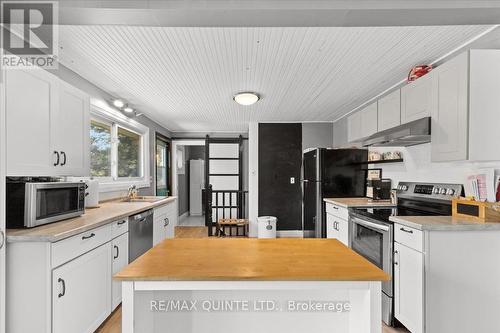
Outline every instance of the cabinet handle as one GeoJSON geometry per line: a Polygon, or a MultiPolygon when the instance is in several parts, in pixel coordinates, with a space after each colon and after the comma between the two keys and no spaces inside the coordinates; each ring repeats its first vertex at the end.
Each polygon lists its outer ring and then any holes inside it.
{"type": "Polygon", "coordinates": [[[335,209],[337,210],[340,209],[336,206],[331,206],[335,209]]]}
{"type": "Polygon", "coordinates": [[[61,283],[62,285],[62,292],[58,294],[58,298],[60,298],[65,295],[66,290],[65,281],[63,279],[59,278],[58,279],[58,283],[61,283]]]}
{"type": "Polygon", "coordinates": [[[0,238],[1,236],[0,243],[0,249],[2,249],[4,245],[5,241],[5,234],[3,230],[0,230],[0,238]]]}
{"type": "Polygon", "coordinates": [[[407,233],[413,234],[413,231],[412,230],[408,230],[402,227],[401,226],[400,230],[407,233]]]}
{"type": "Polygon", "coordinates": [[[394,252],[394,265],[399,265],[398,261],[396,260],[396,255],[398,256],[398,260],[399,260],[399,253],[396,249],[394,252]]]}
{"type": "Polygon", "coordinates": [[[95,233],[91,233],[90,235],[86,236],[82,236],[82,240],[90,239],[91,238],[95,236],[95,233]]]}
{"type": "Polygon", "coordinates": [[[114,249],[116,249],[116,256],[115,254],[114,259],[117,259],[119,256],[119,247],[115,245],[114,244],[114,249]]]}
{"type": "Polygon", "coordinates": [[[164,225],[165,227],[169,225],[169,218],[165,218],[164,221],[165,222],[164,225]]]}
{"type": "Polygon", "coordinates": [[[66,157],[66,153],[63,151],[61,151],[61,154],[63,158],[63,162],[61,163],[61,167],[62,166],[66,165],[67,158],[66,157]]]}
{"type": "Polygon", "coordinates": [[[127,222],[124,220],[122,221],[117,222],[117,225],[122,225],[127,222]]]}
{"type": "Polygon", "coordinates": [[[54,154],[56,155],[56,162],[54,163],[54,167],[55,166],[59,165],[60,161],[60,156],[59,152],[55,151],[54,150],[54,154]]]}

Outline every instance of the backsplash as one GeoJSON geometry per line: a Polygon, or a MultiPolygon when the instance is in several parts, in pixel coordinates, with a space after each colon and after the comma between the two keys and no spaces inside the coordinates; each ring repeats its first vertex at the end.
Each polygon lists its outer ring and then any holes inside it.
{"type": "Polygon", "coordinates": [[[457,162],[435,163],[431,162],[431,143],[408,147],[395,147],[373,148],[369,150],[377,151],[382,153],[388,151],[401,151],[403,156],[404,162],[400,163],[372,165],[370,167],[383,168],[382,178],[392,178],[392,186],[395,187],[399,181],[409,181],[432,182],[465,184],[468,175],[482,168],[492,168],[500,170],[500,161],[484,162],[457,162]]]}

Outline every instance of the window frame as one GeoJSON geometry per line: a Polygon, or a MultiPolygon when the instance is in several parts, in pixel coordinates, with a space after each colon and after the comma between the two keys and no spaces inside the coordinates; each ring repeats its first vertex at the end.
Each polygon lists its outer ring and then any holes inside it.
{"type": "Polygon", "coordinates": [[[149,128],[139,123],[133,119],[127,117],[121,113],[108,107],[91,104],[90,116],[91,120],[111,126],[111,177],[92,177],[99,181],[100,188],[100,192],[107,192],[125,190],[134,185],[139,188],[150,187],[149,130],[149,128]],[[118,177],[118,126],[124,129],[140,136],[140,171],[141,177],[118,177]]]}

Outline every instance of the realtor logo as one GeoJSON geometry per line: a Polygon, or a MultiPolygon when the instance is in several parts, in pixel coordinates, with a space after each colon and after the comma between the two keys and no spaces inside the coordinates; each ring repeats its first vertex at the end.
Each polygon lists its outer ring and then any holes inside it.
{"type": "Polygon", "coordinates": [[[2,30],[1,65],[5,68],[33,68],[37,67],[48,68],[57,68],[58,34],[58,7],[56,1],[2,1],[1,7],[2,11],[2,30]]]}

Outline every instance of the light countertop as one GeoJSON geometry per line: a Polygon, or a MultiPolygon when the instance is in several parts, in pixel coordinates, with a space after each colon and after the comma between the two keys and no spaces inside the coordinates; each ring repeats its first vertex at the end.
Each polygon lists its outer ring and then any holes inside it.
{"type": "Polygon", "coordinates": [[[391,216],[390,221],[420,230],[450,231],[469,231],[492,230],[500,230],[500,223],[492,222],[479,222],[471,219],[457,218],[450,216],[391,216]]]}
{"type": "Polygon", "coordinates": [[[388,281],[390,277],[377,267],[335,239],[266,239],[210,238],[188,239],[177,238],[163,241],[115,275],[116,280],[177,281],[218,281],[223,280],[288,281],[388,281]]]}
{"type": "Polygon", "coordinates": [[[369,198],[365,197],[356,197],[352,198],[324,198],[323,200],[328,203],[334,204],[342,207],[349,208],[377,207],[395,207],[396,205],[391,203],[390,200],[379,201],[375,201],[369,198]]]}
{"type": "Polygon", "coordinates": [[[37,227],[24,229],[7,229],[7,242],[55,242],[63,239],[98,227],[143,211],[164,205],[177,199],[173,196],[154,202],[134,202],[112,201],[101,203],[99,208],[86,209],[84,215],[66,220],[48,224],[37,227]]]}

